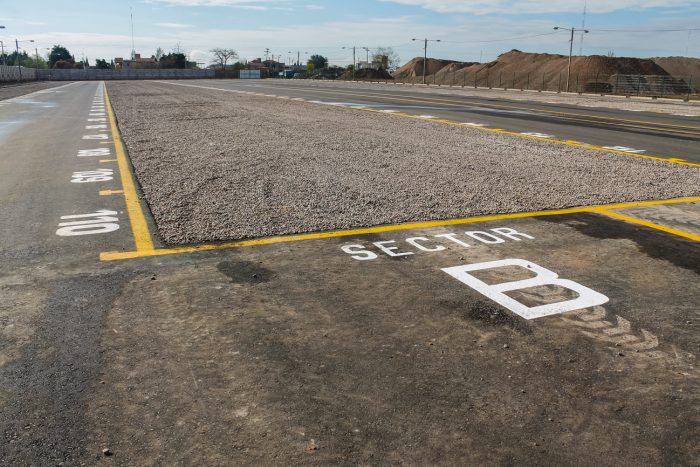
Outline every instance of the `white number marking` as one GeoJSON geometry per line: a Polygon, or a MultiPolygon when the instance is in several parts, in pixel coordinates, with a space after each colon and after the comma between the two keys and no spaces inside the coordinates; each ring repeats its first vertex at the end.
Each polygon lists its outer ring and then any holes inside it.
{"type": "Polygon", "coordinates": [[[73,172],[71,182],[74,183],[88,183],[95,182],[108,181],[113,179],[113,169],[100,169],[93,171],[89,171],[73,172]]]}
{"type": "Polygon", "coordinates": [[[118,218],[113,216],[117,216],[117,212],[102,209],[94,213],[74,215],[62,216],[60,220],[69,221],[59,223],[59,228],[55,233],[60,236],[75,236],[96,234],[112,232],[119,229],[118,218]],[[80,219],[78,220],[70,220],[72,219],[80,219]]]}

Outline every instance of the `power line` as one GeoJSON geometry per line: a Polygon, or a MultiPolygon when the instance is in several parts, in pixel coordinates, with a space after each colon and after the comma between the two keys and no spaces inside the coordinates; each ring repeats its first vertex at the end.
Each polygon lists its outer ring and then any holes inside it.
{"type": "Polygon", "coordinates": [[[658,29],[638,30],[616,29],[589,29],[589,31],[594,32],[608,32],[631,33],[635,33],[658,32],[677,32],[696,31],[700,31],[700,28],[684,28],[682,29],[658,29]]]}
{"type": "Polygon", "coordinates": [[[532,38],[536,37],[547,36],[557,34],[556,32],[551,32],[547,33],[532,35],[515,37],[500,39],[489,40],[473,41],[442,41],[448,43],[467,44],[476,43],[483,43],[502,42],[521,39],[532,38]]]}

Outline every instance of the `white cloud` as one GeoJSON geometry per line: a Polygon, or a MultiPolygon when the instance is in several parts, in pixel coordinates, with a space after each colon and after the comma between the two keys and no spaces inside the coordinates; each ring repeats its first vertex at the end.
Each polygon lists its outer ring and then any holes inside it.
{"type": "Polygon", "coordinates": [[[159,23],[155,23],[156,26],[167,28],[182,29],[193,27],[191,25],[187,24],[179,23],[165,22],[161,22],[159,23]]]}
{"type": "Polygon", "coordinates": [[[275,0],[149,0],[149,3],[159,3],[174,6],[197,7],[233,7],[259,10],[274,9],[273,5],[278,2],[275,0]]]}
{"type": "MultiPolygon", "coordinates": [[[[381,1],[420,7],[440,13],[456,13],[489,14],[497,13],[508,14],[547,13],[559,13],[582,12],[584,0],[559,0],[555,1],[549,0],[381,0],[381,1]]],[[[698,0],[587,0],[587,12],[592,13],[606,13],[628,9],[638,10],[659,7],[674,7],[697,6],[698,0]]]]}

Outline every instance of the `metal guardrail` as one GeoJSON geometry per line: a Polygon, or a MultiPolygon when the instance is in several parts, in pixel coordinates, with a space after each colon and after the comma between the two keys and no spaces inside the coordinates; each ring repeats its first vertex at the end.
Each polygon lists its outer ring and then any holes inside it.
{"type": "MultiPolygon", "coordinates": [[[[572,74],[569,79],[568,91],[578,93],[604,94],[634,96],[678,98],[689,100],[700,98],[700,76],[637,75],[623,74],[572,74]]],[[[567,81],[566,72],[550,74],[539,74],[535,73],[517,74],[491,72],[487,69],[476,73],[462,73],[458,70],[454,72],[433,74],[426,76],[426,85],[467,87],[499,89],[512,89],[538,91],[567,92],[567,81]]],[[[422,76],[407,78],[397,78],[392,82],[407,84],[422,84],[422,76]]]]}

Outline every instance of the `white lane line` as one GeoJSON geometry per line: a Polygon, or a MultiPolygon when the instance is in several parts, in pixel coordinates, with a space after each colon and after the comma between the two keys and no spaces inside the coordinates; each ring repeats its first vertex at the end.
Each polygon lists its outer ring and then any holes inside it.
{"type": "Polygon", "coordinates": [[[419,115],[420,118],[429,119],[436,119],[437,117],[430,115],[419,115]]]}
{"type": "Polygon", "coordinates": [[[645,150],[635,149],[633,148],[621,146],[603,146],[604,149],[609,149],[619,151],[634,153],[643,153],[647,151],[645,150]]]}
{"type": "Polygon", "coordinates": [[[549,139],[554,138],[554,135],[544,134],[546,133],[532,132],[523,132],[519,134],[529,136],[540,138],[545,138],[549,139]]]}
{"type": "Polygon", "coordinates": [[[390,110],[386,109],[388,110],[381,110],[381,112],[388,113],[396,113],[400,111],[395,110],[390,110]]]}
{"type": "Polygon", "coordinates": [[[487,126],[487,125],[479,123],[463,122],[465,123],[460,123],[460,125],[476,127],[483,127],[487,126]]]}

